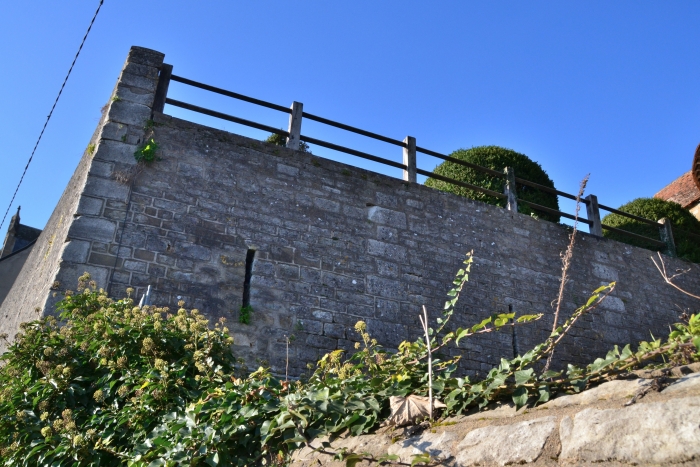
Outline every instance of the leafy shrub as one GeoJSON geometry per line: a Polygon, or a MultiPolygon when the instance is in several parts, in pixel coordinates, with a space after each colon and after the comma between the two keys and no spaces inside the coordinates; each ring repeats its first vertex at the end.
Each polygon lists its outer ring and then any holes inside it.
{"type": "MultiPolygon", "coordinates": [[[[272,133],[265,141],[265,142],[274,144],[280,146],[286,147],[286,137],[276,133],[272,133]]],[[[299,151],[311,154],[310,148],[308,144],[303,141],[299,141],[299,151]]]]}
{"type": "Polygon", "coordinates": [[[89,276],[82,276],[78,293],[67,293],[59,305],[62,327],[53,316],[22,325],[22,332],[2,358],[4,365],[0,373],[0,459],[12,465],[62,465],[72,458],[90,465],[114,465],[122,462],[126,453],[133,453],[167,415],[181,410],[208,390],[220,386],[234,370],[235,361],[230,351],[231,338],[221,323],[208,330],[207,322],[197,311],[181,309],[172,315],[167,308],[134,307],[132,299],[113,301],[89,282],[89,276]]]}
{"type": "MultiPolygon", "coordinates": [[[[550,188],[554,188],[553,182],[539,164],[531,160],[525,155],[512,150],[496,146],[480,146],[467,149],[460,149],[450,154],[450,156],[473,164],[499,171],[503,171],[507,167],[513,167],[516,177],[543,185],[550,188]]],[[[434,169],[434,173],[494,191],[503,193],[505,184],[505,178],[497,177],[446,160],[434,169]]],[[[425,185],[441,190],[494,205],[506,207],[506,199],[493,197],[477,191],[455,185],[432,178],[427,178],[425,185]]],[[[518,198],[557,210],[559,210],[557,195],[543,192],[517,183],[517,194],[518,198]]],[[[560,216],[534,210],[522,203],[518,203],[518,211],[525,214],[534,214],[540,218],[559,223],[560,216]]]]}
{"type": "MultiPolygon", "coordinates": [[[[390,396],[427,395],[427,346],[424,339],[402,343],[396,353],[385,351],[370,335],[364,321],[354,327],[360,338],[354,354],[346,360],[341,349],[322,357],[308,382],[281,381],[262,368],[246,376],[239,374],[226,330],[221,323],[210,329],[198,311],[181,309],[171,315],[166,308],[134,307],[131,299],[112,301],[83,275],[78,294],[68,293],[60,304],[62,328],[53,316],[23,325],[23,332],[2,357],[4,364],[0,370],[0,460],[7,465],[127,465],[136,467],[188,465],[254,465],[283,462],[288,452],[323,434],[348,432],[354,435],[369,432],[388,416],[390,396]]],[[[659,340],[640,344],[638,351],[615,348],[605,357],[582,369],[570,365],[566,371],[537,374],[533,367],[561,341],[578,318],[594,309],[614,289],[614,283],[601,288],[544,342],[514,360],[503,360],[480,381],[454,376],[458,357],[440,357],[440,350],[475,335],[497,331],[538,319],[541,315],[516,316],[512,313],[494,315],[468,328],[448,330],[449,322],[468,276],[471,260],[468,256],[465,267],[458,272],[436,329],[429,330],[433,355],[433,394],[446,403],[445,414],[458,414],[472,407],[483,407],[491,401],[509,396],[518,406],[547,400],[551,393],[563,390],[579,391],[591,383],[624,373],[662,355],[677,363],[700,360],[700,316],[693,315],[684,323],[678,324],[666,343],[659,340]]]]}
{"type": "MultiPolygon", "coordinates": [[[[700,222],[687,210],[677,203],[656,198],[638,198],[619,207],[619,210],[644,218],[657,221],[664,217],[670,219],[674,229],[674,238],[678,256],[696,263],[700,262],[700,239],[685,234],[681,230],[700,234],[700,222]]],[[[603,224],[655,239],[660,239],[659,228],[654,226],[631,219],[611,212],[602,219],[603,224]]],[[[625,235],[608,231],[604,229],[603,233],[605,237],[629,244],[657,251],[663,248],[640,239],[633,238],[625,235]]]]}

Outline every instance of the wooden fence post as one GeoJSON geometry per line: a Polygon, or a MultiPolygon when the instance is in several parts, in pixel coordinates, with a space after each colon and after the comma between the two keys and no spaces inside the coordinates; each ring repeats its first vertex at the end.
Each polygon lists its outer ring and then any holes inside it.
{"type": "Polygon", "coordinates": [[[416,138],[407,135],[403,142],[407,144],[403,149],[403,163],[406,167],[403,172],[403,180],[415,183],[417,182],[416,144],[416,138]]]}
{"type": "Polygon", "coordinates": [[[584,199],[587,201],[586,206],[587,215],[587,219],[593,223],[589,225],[589,233],[596,236],[601,237],[603,236],[601,219],[600,216],[600,212],[596,195],[590,194],[584,199]]]}
{"type": "Polygon", "coordinates": [[[517,212],[518,210],[517,197],[515,177],[514,169],[511,167],[507,167],[504,169],[505,179],[504,193],[506,196],[507,203],[506,208],[507,210],[517,212]]]}
{"type": "Polygon", "coordinates": [[[291,111],[288,128],[289,135],[286,140],[286,147],[295,150],[299,149],[303,109],[303,104],[299,102],[294,101],[291,107],[291,111]]]}
{"type": "Polygon", "coordinates": [[[666,218],[663,218],[658,221],[660,225],[660,236],[662,241],[666,244],[666,249],[662,252],[669,256],[674,257],[676,256],[676,251],[675,244],[673,236],[672,227],[670,219],[666,218]]]}
{"type": "Polygon", "coordinates": [[[165,63],[160,67],[159,77],[152,109],[155,112],[163,113],[166,98],[172,73],[173,66],[165,63]]]}

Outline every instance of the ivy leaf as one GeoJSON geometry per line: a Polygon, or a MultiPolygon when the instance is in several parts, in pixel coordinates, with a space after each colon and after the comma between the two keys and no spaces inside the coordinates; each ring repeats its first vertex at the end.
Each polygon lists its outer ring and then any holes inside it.
{"type": "Polygon", "coordinates": [[[458,329],[457,332],[457,337],[455,343],[458,344],[461,339],[470,335],[471,333],[469,329],[458,329]]]}
{"type": "Polygon", "coordinates": [[[411,467],[412,467],[419,463],[429,464],[431,461],[431,456],[427,453],[424,453],[420,454],[416,454],[412,456],[413,458],[411,462],[411,467]]]}
{"type": "Polygon", "coordinates": [[[363,460],[362,457],[357,454],[353,454],[348,455],[345,460],[346,464],[346,467],[355,467],[355,465],[363,460]]]}
{"type": "Polygon", "coordinates": [[[478,324],[474,325],[471,329],[472,332],[475,332],[483,328],[492,321],[492,317],[488,317],[483,320],[478,324]]]}
{"type": "Polygon", "coordinates": [[[516,410],[526,405],[528,400],[528,393],[526,387],[519,387],[513,392],[512,399],[516,406],[516,410]]]}
{"type": "Polygon", "coordinates": [[[213,454],[207,457],[205,461],[208,464],[213,467],[215,467],[219,465],[219,457],[218,453],[213,453],[213,454]]]}
{"type": "Polygon", "coordinates": [[[571,381],[571,385],[573,386],[574,390],[576,393],[580,392],[585,389],[585,388],[587,384],[587,378],[582,378],[584,379],[579,379],[571,381]]]}
{"type": "Polygon", "coordinates": [[[503,358],[501,358],[500,369],[503,371],[509,371],[511,366],[511,362],[503,358]]]}
{"type": "Polygon", "coordinates": [[[528,315],[523,315],[517,318],[516,321],[518,323],[527,323],[541,318],[543,314],[532,314],[528,315]]]}
{"type": "Polygon", "coordinates": [[[625,360],[633,355],[633,353],[630,347],[630,344],[627,344],[623,349],[620,355],[619,359],[621,360],[625,360]]]}
{"type": "Polygon", "coordinates": [[[561,372],[552,370],[548,370],[541,375],[541,378],[545,380],[557,377],[561,375],[561,372]]]}
{"type": "Polygon", "coordinates": [[[400,460],[400,456],[393,454],[388,454],[378,457],[377,459],[377,463],[381,464],[387,462],[391,462],[400,460]]]}
{"type": "Polygon", "coordinates": [[[516,387],[519,387],[529,382],[532,378],[534,373],[534,369],[530,368],[531,369],[516,371],[514,375],[516,383],[516,387]]]}

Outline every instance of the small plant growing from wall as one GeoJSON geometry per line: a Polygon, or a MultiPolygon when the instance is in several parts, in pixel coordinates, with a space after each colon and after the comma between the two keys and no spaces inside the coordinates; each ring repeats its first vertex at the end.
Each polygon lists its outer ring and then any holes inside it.
{"type": "Polygon", "coordinates": [[[159,147],[158,143],[152,137],[147,140],[145,144],[134,153],[135,160],[140,163],[151,163],[158,160],[156,154],[159,147]]]}
{"type": "Polygon", "coordinates": [[[239,323],[247,325],[250,324],[251,320],[251,314],[253,310],[251,305],[245,305],[240,308],[239,315],[239,323]]]}
{"type": "MultiPolygon", "coordinates": [[[[275,144],[276,145],[286,147],[286,137],[275,133],[272,133],[264,142],[275,144]]],[[[299,141],[299,151],[311,154],[311,152],[307,143],[303,141],[299,141]]]]}

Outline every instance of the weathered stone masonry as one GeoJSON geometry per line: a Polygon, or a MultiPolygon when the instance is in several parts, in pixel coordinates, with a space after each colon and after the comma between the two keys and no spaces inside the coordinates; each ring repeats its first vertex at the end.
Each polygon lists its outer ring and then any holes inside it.
{"type": "MultiPolygon", "coordinates": [[[[92,156],[86,154],[21,274],[22,288],[13,289],[1,309],[5,330],[30,317],[35,306],[52,313],[51,285],[56,277],[62,288],[73,287],[78,275],[86,269],[116,297],[132,286],[139,296],[150,283],[154,290],[154,302],[175,307],[179,298],[213,318],[227,317],[236,342],[235,350],[252,364],[256,358],[268,360],[275,371],[284,372],[285,337],[292,335],[290,372],[298,374],[325,352],[337,348],[350,349],[358,338],[352,327],[361,318],[381,344],[395,348],[402,340],[415,338],[421,333],[417,315],[424,304],[435,318],[441,311],[448,288],[467,251],[474,249],[475,263],[453,324],[465,326],[495,312],[511,309],[518,314],[545,312],[548,317],[535,324],[470,340],[462,345],[463,367],[471,372],[484,371],[504,357],[523,352],[545,338],[551,325],[551,302],[557,295],[561,253],[566,247],[569,232],[565,227],[346,165],[151,112],[161,53],[133,48],[115,91],[120,100],[110,101],[95,136],[96,150],[92,156]],[[135,165],[133,154],[145,136],[144,123],[152,117],[160,159],[124,184],[114,178],[135,165]],[[253,308],[251,325],[238,324],[238,313],[242,303],[247,259],[253,257],[249,302],[253,308]]],[[[612,345],[638,341],[665,333],[678,316],[677,304],[688,309],[694,303],[662,282],[649,258],[651,252],[585,234],[579,235],[564,309],[568,314],[602,283],[618,280],[618,288],[602,309],[584,318],[558,352],[558,359],[583,363],[605,353],[612,345]]],[[[700,276],[695,270],[679,279],[687,288],[698,290],[700,276]]],[[[688,267],[685,262],[668,258],[671,267],[688,267]]]]}

